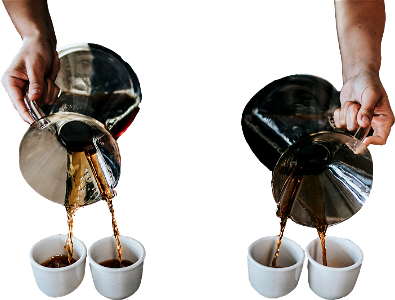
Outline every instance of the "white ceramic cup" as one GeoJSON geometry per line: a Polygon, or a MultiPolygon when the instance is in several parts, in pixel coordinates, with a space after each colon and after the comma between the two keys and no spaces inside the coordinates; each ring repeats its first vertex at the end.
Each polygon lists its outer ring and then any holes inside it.
{"type": "Polygon", "coordinates": [[[85,271],[85,266],[87,251],[85,245],[81,241],[74,237],[73,238],[74,251],[73,258],[77,261],[69,266],[58,268],[53,268],[45,267],[40,265],[55,255],[68,255],[64,248],[67,239],[67,235],[55,235],[42,239],[33,246],[29,254],[31,264],[36,282],[40,290],[46,295],[52,297],[58,297],[66,295],[75,290],[81,283],[84,277],[85,271]]]}
{"type": "Polygon", "coordinates": [[[306,249],[306,253],[308,260],[308,279],[311,290],[320,297],[327,299],[337,299],[348,295],[353,289],[356,283],[359,274],[363,259],[363,254],[360,248],[350,240],[331,236],[326,237],[327,266],[322,265],[322,251],[320,239],[318,238],[309,243],[306,249]]]}
{"type": "Polygon", "coordinates": [[[92,276],[96,290],[102,295],[111,299],[122,299],[130,296],[137,291],[141,283],[143,268],[143,264],[145,256],[145,250],[142,244],[130,237],[120,236],[120,240],[122,248],[122,259],[128,260],[134,263],[130,266],[121,268],[110,268],[99,265],[104,261],[112,259],[118,259],[116,248],[116,239],[112,236],[97,241],[89,248],[88,255],[92,276]]]}
{"type": "Polygon", "coordinates": [[[249,280],[253,288],[260,294],[265,297],[271,298],[275,298],[283,296],[289,293],[295,289],[298,283],[304,262],[305,254],[303,249],[295,242],[287,238],[283,238],[279,254],[277,261],[277,265],[283,268],[272,268],[271,264],[275,254],[278,236],[264,237],[252,243],[248,249],[248,254],[247,258],[248,262],[249,280]]]}

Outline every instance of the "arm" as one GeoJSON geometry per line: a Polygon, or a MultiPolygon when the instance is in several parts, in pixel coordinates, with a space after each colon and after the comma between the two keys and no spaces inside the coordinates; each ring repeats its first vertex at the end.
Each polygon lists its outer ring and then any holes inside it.
{"type": "Polygon", "coordinates": [[[345,0],[341,1],[337,0],[335,2],[337,29],[343,66],[343,78],[345,82],[350,78],[357,75],[358,71],[368,68],[378,75],[381,62],[381,42],[384,31],[385,21],[385,9],[383,0],[355,1],[345,0]]]}
{"type": "Polygon", "coordinates": [[[41,36],[47,39],[53,47],[56,47],[56,38],[52,22],[47,5],[47,1],[43,0],[24,0],[20,1],[10,0],[3,0],[3,3],[13,23],[22,39],[30,37],[41,36]]]}
{"type": "Polygon", "coordinates": [[[338,36],[343,68],[343,87],[340,94],[341,108],[335,111],[335,125],[340,128],[346,128],[351,131],[356,131],[358,127],[367,127],[371,125],[374,130],[374,136],[367,138],[365,144],[385,144],[394,121],[394,116],[389,103],[388,97],[381,83],[379,76],[381,61],[381,42],[384,31],[385,19],[385,8],[383,0],[356,1],[352,0],[335,0],[336,19],[338,36]]]}
{"type": "Polygon", "coordinates": [[[3,0],[4,5],[23,42],[20,51],[2,77],[2,82],[14,106],[25,121],[31,123],[32,120],[25,106],[23,98],[26,91],[29,98],[41,105],[54,102],[57,94],[59,90],[54,83],[59,67],[59,61],[56,50],[56,37],[48,9],[46,0],[3,0]]]}

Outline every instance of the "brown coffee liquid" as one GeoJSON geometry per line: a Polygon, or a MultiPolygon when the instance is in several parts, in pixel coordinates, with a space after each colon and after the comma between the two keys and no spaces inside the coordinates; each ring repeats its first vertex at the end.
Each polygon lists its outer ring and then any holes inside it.
{"type": "Polygon", "coordinates": [[[114,236],[116,240],[117,244],[117,253],[118,257],[119,265],[122,265],[123,264],[122,257],[122,248],[119,237],[120,235],[117,225],[116,218],[115,220],[114,210],[112,202],[112,198],[108,198],[107,200],[107,204],[109,209],[111,213],[112,219],[112,225],[114,236]]]}
{"type": "Polygon", "coordinates": [[[272,267],[276,267],[278,257],[286,224],[286,223],[290,215],[292,207],[300,185],[302,178],[300,171],[296,168],[290,175],[287,179],[280,194],[280,198],[278,202],[277,215],[281,218],[280,225],[280,232],[278,240],[276,247],[276,251],[274,257],[272,261],[272,267]]]}
{"type": "Polygon", "coordinates": [[[282,218],[280,224],[280,232],[276,247],[276,251],[274,257],[272,261],[271,267],[277,268],[277,261],[281,245],[284,232],[287,220],[287,218],[282,218]]]}
{"type": "Polygon", "coordinates": [[[67,205],[66,208],[67,215],[68,231],[68,236],[65,247],[67,253],[69,264],[71,264],[74,259],[73,258],[73,244],[72,240],[73,234],[73,218],[79,206],[75,204],[76,205],[67,205]]]}
{"type": "Polygon", "coordinates": [[[324,266],[327,266],[327,262],[326,251],[325,239],[327,227],[327,225],[324,225],[316,228],[321,242],[322,254],[322,261],[324,266]]]}
{"type": "Polygon", "coordinates": [[[127,267],[133,264],[134,263],[128,260],[122,260],[122,262],[120,265],[119,259],[109,259],[111,260],[107,260],[100,263],[99,264],[105,267],[112,268],[120,268],[127,267]]]}
{"type": "Polygon", "coordinates": [[[67,181],[68,189],[66,192],[66,198],[65,205],[67,216],[68,232],[68,236],[66,242],[65,249],[67,253],[69,261],[73,260],[72,259],[73,253],[73,244],[72,240],[73,234],[73,222],[74,216],[79,207],[84,203],[83,199],[85,198],[87,182],[87,178],[90,176],[88,170],[90,170],[90,166],[85,156],[84,152],[78,152],[68,151],[67,154],[69,167],[67,175],[67,181]]]}
{"type": "Polygon", "coordinates": [[[66,200],[65,206],[67,214],[67,225],[68,231],[67,236],[67,240],[65,248],[67,252],[69,262],[72,262],[73,252],[73,245],[72,236],[73,238],[74,217],[78,209],[85,205],[85,200],[89,188],[88,184],[91,180],[92,174],[95,179],[101,195],[106,202],[111,214],[113,232],[117,243],[117,249],[119,262],[120,266],[122,262],[122,248],[119,238],[120,234],[118,229],[118,225],[115,217],[114,208],[112,204],[112,200],[115,195],[115,191],[108,183],[99,160],[99,154],[93,142],[94,135],[92,130],[89,125],[83,123],[78,121],[72,121],[63,125],[59,135],[60,141],[66,146],[67,150],[68,166],[66,200]]]}
{"type": "MultiPolygon", "coordinates": [[[[302,170],[297,167],[289,176],[284,184],[282,192],[280,194],[279,205],[277,211],[277,216],[281,217],[280,226],[280,232],[278,240],[276,247],[276,251],[274,257],[272,261],[272,267],[276,267],[276,265],[286,224],[288,218],[289,218],[294,201],[296,196],[303,176],[302,174],[302,170]]],[[[326,231],[328,226],[325,223],[324,214],[315,214],[312,209],[308,207],[304,207],[309,214],[311,218],[315,221],[313,224],[317,230],[318,234],[320,238],[322,251],[322,257],[323,265],[327,266],[325,239],[326,231]]]]}
{"type": "Polygon", "coordinates": [[[73,257],[70,261],[67,255],[56,255],[54,256],[53,256],[46,261],[41,264],[42,266],[52,268],[60,268],[68,266],[76,262],[76,261],[73,257]]]}
{"type": "Polygon", "coordinates": [[[317,231],[321,242],[322,254],[322,259],[323,265],[327,266],[326,256],[325,235],[327,230],[327,226],[325,210],[325,198],[323,190],[322,183],[316,176],[327,170],[328,165],[331,159],[331,154],[329,149],[324,144],[318,143],[313,143],[303,147],[299,152],[297,158],[297,163],[300,167],[305,175],[310,175],[314,176],[309,181],[309,187],[317,193],[315,194],[308,193],[308,200],[316,200],[314,201],[299,202],[310,217],[313,226],[317,231]]]}
{"type": "Polygon", "coordinates": [[[92,174],[95,179],[101,195],[106,202],[111,214],[113,232],[117,243],[117,249],[119,264],[122,265],[122,248],[119,238],[120,234],[115,216],[112,200],[115,195],[115,191],[108,183],[99,160],[99,155],[92,141],[93,135],[89,130],[89,126],[80,124],[76,121],[75,123],[70,122],[65,125],[70,124],[67,128],[61,130],[60,137],[62,141],[68,149],[67,154],[68,154],[69,168],[67,176],[68,184],[66,208],[67,214],[67,228],[68,226],[67,242],[65,248],[67,250],[68,258],[71,262],[73,254],[73,244],[72,240],[73,232],[73,219],[78,209],[83,207],[88,187],[88,183],[92,174]],[[81,134],[85,134],[84,138],[80,139],[74,137],[73,135],[76,130],[80,130],[81,134]]]}
{"type": "Polygon", "coordinates": [[[85,153],[92,170],[92,172],[98,185],[100,193],[106,202],[110,211],[112,219],[112,227],[115,239],[116,239],[119,264],[122,265],[122,248],[119,237],[120,235],[115,217],[114,210],[112,202],[113,196],[115,195],[115,191],[109,186],[98,160],[97,155],[93,147],[85,147],[85,153]]]}
{"type": "Polygon", "coordinates": [[[320,240],[322,252],[322,264],[327,267],[326,246],[325,241],[326,233],[328,226],[325,217],[325,208],[324,203],[316,202],[314,208],[309,205],[306,204],[308,203],[303,203],[303,207],[310,217],[312,221],[312,225],[317,231],[320,240]]]}

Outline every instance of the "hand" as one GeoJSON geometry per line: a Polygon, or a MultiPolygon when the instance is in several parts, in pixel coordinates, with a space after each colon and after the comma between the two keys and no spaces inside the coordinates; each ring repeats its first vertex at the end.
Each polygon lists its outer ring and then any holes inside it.
{"type": "Polygon", "coordinates": [[[15,108],[18,112],[23,120],[29,123],[34,122],[29,114],[24,102],[24,96],[26,93],[29,99],[36,102],[39,107],[45,104],[52,104],[55,102],[59,89],[54,83],[60,67],[59,60],[56,50],[51,44],[48,39],[41,37],[28,37],[23,40],[23,44],[19,52],[12,62],[10,66],[3,75],[2,82],[15,108]]]}
{"type": "Polygon", "coordinates": [[[377,74],[374,72],[363,71],[346,81],[341,91],[340,96],[341,107],[334,112],[335,125],[339,128],[351,131],[355,131],[360,127],[367,128],[370,124],[374,131],[373,135],[364,139],[364,143],[367,147],[369,144],[384,145],[390,133],[391,128],[394,123],[394,115],[391,109],[388,97],[377,74]]]}

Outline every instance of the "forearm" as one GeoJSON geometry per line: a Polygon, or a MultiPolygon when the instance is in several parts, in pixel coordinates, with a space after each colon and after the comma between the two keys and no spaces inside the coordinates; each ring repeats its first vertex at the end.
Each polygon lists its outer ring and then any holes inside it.
{"type": "Polygon", "coordinates": [[[51,18],[48,10],[47,1],[45,0],[3,0],[4,5],[15,27],[22,38],[22,39],[29,38],[36,38],[38,37],[48,39],[52,47],[56,48],[56,38],[51,18]]]}
{"type": "Polygon", "coordinates": [[[384,30],[385,22],[385,9],[384,0],[367,0],[363,1],[347,0],[335,0],[336,20],[338,36],[343,68],[343,81],[345,82],[362,71],[374,72],[378,75],[380,69],[381,59],[381,42],[384,30]]]}

